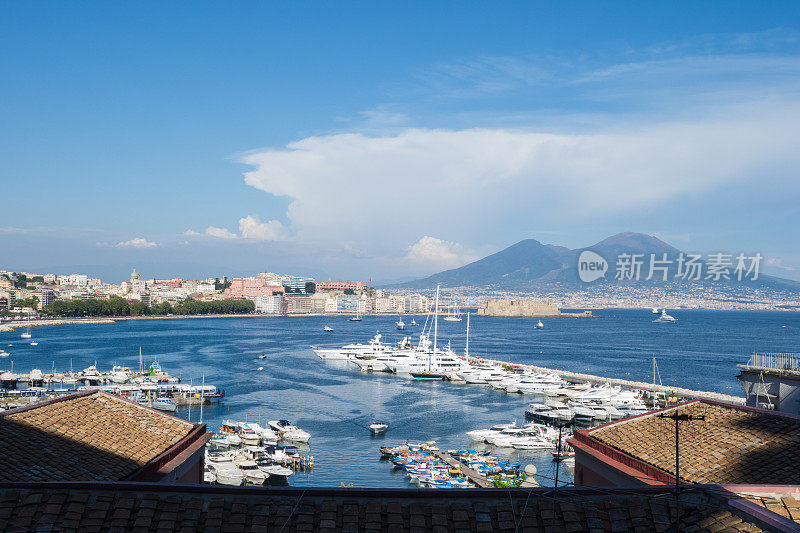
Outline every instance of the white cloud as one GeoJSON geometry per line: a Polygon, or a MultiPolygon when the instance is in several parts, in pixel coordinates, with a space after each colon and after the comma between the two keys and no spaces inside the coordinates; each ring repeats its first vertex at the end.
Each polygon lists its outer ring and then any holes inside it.
{"type": "Polygon", "coordinates": [[[187,229],[184,233],[184,235],[189,236],[197,236],[201,234],[191,229],[187,229]]]}
{"type": "Polygon", "coordinates": [[[285,229],[282,223],[278,220],[272,220],[262,223],[257,216],[250,215],[239,220],[239,230],[243,239],[248,239],[268,241],[281,240],[285,238],[285,229]]]}
{"type": "Polygon", "coordinates": [[[769,198],[784,197],[799,187],[793,173],[800,162],[799,106],[787,103],[730,107],[695,119],[669,122],[616,124],[604,131],[577,134],[519,131],[498,128],[457,130],[409,129],[392,136],[341,134],[305,138],[282,148],[246,154],[242,160],[256,168],[244,175],[246,183],[267,193],[288,198],[289,231],[301,242],[351,242],[374,253],[377,246],[385,255],[407,246],[409,236],[437,233],[463,243],[487,243],[497,238],[498,230],[556,225],[567,219],[571,223],[587,223],[674,204],[677,212],[687,199],[702,199],[721,214],[725,208],[717,196],[754,193],[769,198]]]}
{"type": "Polygon", "coordinates": [[[782,258],[776,258],[775,257],[767,259],[767,265],[784,270],[791,271],[797,270],[794,267],[784,264],[782,258]]]}
{"type": "Polygon", "coordinates": [[[151,248],[157,246],[158,244],[154,242],[149,241],[142,237],[138,237],[127,241],[122,241],[117,243],[114,247],[123,248],[151,248]]]}
{"type": "Polygon", "coordinates": [[[460,244],[443,240],[429,236],[423,236],[408,248],[405,259],[417,265],[438,269],[445,269],[456,268],[474,260],[476,258],[464,254],[463,248],[460,244]]]}
{"type": "Polygon", "coordinates": [[[225,228],[213,227],[215,226],[209,226],[205,231],[205,235],[212,237],[226,239],[235,239],[239,236],[225,228]]]}

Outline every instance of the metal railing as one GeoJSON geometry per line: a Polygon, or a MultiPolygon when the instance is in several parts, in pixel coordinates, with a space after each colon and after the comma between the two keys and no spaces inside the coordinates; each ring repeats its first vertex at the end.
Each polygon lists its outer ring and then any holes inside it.
{"type": "Polygon", "coordinates": [[[777,370],[793,371],[800,372],[800,353],[752,353],[747,366],[777,370]]]}

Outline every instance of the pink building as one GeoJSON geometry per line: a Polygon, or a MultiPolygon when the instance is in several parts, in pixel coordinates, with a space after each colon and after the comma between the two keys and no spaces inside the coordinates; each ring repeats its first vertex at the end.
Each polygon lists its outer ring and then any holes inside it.
{"type": "Polygon", "coordinates": [[[238,277],[231,280],[231,285],[225,290],[225,294],[232,296],[270,296],[276,293],[284,294],[284,288],[281,286],[268,285],[263,278],[244,278],[238,277]]]}
{"type": "Polygon", "coordinates": [[[366,282],[362,281],[340,281],[324,282],[318,281],[316,284],[316,290],[336,290],[343,291],[349,289],[356,291],[364,290],[366,287],[366,282]]]}

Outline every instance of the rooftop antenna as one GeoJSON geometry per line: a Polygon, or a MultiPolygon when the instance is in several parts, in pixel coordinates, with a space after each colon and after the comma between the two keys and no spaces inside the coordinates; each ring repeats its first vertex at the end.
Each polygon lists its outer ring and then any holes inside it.
{"type": "Polygon", "coordinates": [[[705,415],[693,415],[689,413],[678,413],[676,408],[672,413],[661,413],[657,416],[661,419],[674,421],[675,425],[675,489],[677,517],[676,525],[680,524],[681,515],[680,508],[680,488],[679,465],[679,436],[681,424],[690,423],[697,421],[706,421],[705,415]]]}

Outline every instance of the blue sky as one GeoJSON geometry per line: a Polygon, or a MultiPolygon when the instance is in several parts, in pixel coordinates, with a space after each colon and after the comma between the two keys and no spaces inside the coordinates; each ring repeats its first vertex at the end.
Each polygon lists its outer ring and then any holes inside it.
{"type": "Polygon", "coordinates": [[[83,3],[31,2],[0,5],[0,196],[0,268],[65,272],[81,270],[119,281],[136,265],[146,276],[243,274],[265,270],[307,273],[324,278],[405,278],[455,266],[526,238],[573,247],[589,245],[619,231],[654,232],[678,248],[697,251],[762,252],[772,261],[771,273],[800,280],[800,252],[796,243],[800,181],[797,177],[800,106],[800,3],[786,2],[713,4],[691,2],[545,3],[236,3],[83,3]]]}

